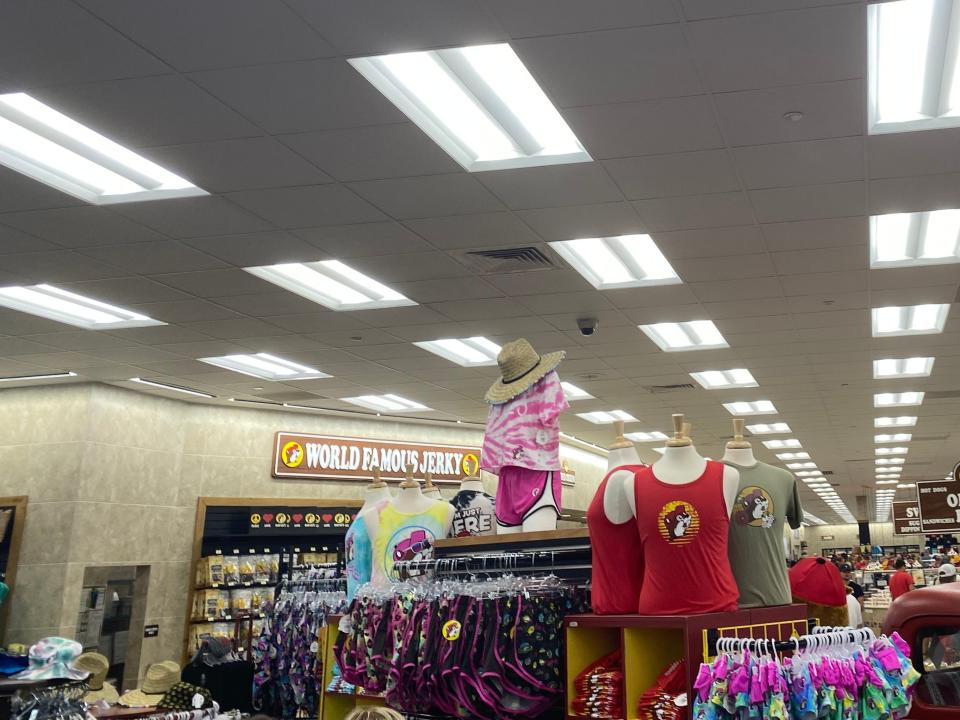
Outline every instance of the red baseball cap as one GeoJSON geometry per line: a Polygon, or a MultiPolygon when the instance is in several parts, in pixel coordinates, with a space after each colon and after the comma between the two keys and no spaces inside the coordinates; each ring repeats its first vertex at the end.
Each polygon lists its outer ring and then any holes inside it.
{"type": "Polygon", "coordinates": [[[838,607],[846,605],[846,592],[844,583],[839,570],[834,564],[821,557],[801,559],[789,572],[789,577],[792,596],[806,602],[838,607]]]}

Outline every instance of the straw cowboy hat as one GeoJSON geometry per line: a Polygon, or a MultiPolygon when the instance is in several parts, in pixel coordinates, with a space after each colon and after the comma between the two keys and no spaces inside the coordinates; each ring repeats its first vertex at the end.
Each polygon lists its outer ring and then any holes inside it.
{"type": "Polygon", "coordinates": [[[526,339],[520,338],[503,346],[496,359],[501,373],[501,378],[490,387],[485,396],[486,401],[490,404],[503,404],[518,396],[540,380],[559,365],[565,355],[565,351],[559,351],[540,356],[526,339]]]}
{"type": "Polygon", "coordinates": [[[169,660],[153,664],[148,667],[141,687],[135,690],[126,693],[119,698],[119,704],[129,707],[152,707],[157,705],[168,691],[180,681],[181,667],[175,662],[169,660]]]}
{"type": "Polygon", "coordinates": [[[85,702],[92,704],[102,700],[114,705],[120,699],[115,686],[105,682],[110,666],[108,658],[97,652],[87,652],[79,656],[73,664],[73,668],[90,673],[87,681],[90,691],[84,697],[85,702]]]}

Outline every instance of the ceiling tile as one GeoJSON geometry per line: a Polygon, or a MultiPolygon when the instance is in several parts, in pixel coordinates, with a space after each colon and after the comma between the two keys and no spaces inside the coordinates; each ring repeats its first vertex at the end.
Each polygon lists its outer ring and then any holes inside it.
{"type": "Polygon", "coordinates": [[[767,253],[723,257],[685,258],[674,259],[671,264],[683,280],[689,283],[772,276],[776,274],[773,263],[767,253]]]}
{"type": "Polygon", "coordinates": [[[471,215],[463,215],[435,218],[423,218],[404,221],[404,225],[425,239],[435,247],[448,250],[471,248],[481,248],[506,245],[522,246],[539,243],[540,239],[516,214],[509,212],[496,212],[471,215]]]}
{"type": "Polygon", "coordinates": [[[489,285],[499,289],[498,295],[502,294],[522,300],[525,295],[547,295],[556,293],[561,290],[566,291],[590,291],[593,287],[577,272],[564,266],[553,269],[528,272],[514,272],[488,276],[489,285]]]}
{"type": "Polygon", "coordinates": [[[440,278],[465,277],[472,275],[471,270],[439,252],[430,253],[410,253],[399,255],[387,255],[359,258],[350,265],[384,283],[405,282],[440,278]]]}
{"type": "Polygon", "coordinates": [[[122,339],[105,333],[82,331],[77,332],[71,331],[64,332],[32,335],[29,340],[55,348],[74,351],[107,350],[122,347],[128,347],[135,344],[131,341],[122,339]]]}
{"type": "Polygon", "coordinates": [[[846,217],[825,219],[766,224],[760,226],[766,240],[767,247],[771,252],[812,249],[845,245],[867,245],[867,222],[865,217],[846,217]]]}
{"type": "Polygon", "coordinates": [[[186,244],[203,252],[231,264],[243,267],[291,262],[306,262],[322,259],[323,252],[316,247],[288,233],[278,231],[257,233],[239,234],[187,240],[186,244]]]}
{"type": "Polygon", "coordinates": [[[124,245],[89,248],[81,251],[83,255],[115,265],[132,273],[147,275],[161,273],[207,270],[226,266],[223,262],[207,254],[175,241],[167,241],[139,243],[124,245]]]}
{"type": "Polygon", "coordinates": [[[276,286],[239,269],[214,270],[156,275],[153,279],[160,283],[196,296],[209,298],[250,293],[276,292],[276,286]]]}
{"type": "Polygon", "coordinates": [[[684,35],[679,25],[661,25],[514,40],[513,47],[550,98],[561,108],[698,94],[703,91],[684,35]]]}
{"type": "Polygon", "coordinates": [[[144,5],[117,0],[79,0],[82,4],[129,38],[181,71],[266,63],[337,55],[336,51],[284,4],[262,0],[208,0],[201,5],[185,0],[174,0],[155,5],[144,5]]]}
{"type": "Polygon", "coordinates": [[[252,190],[230,193],[226,197],[282,228],[300,228],[324,225],[371,222],[386,219],[381,212],[342,185],[313,185],[309,186],[252,190]]]}
{"type": "Polygon", "coordinates": [[[408,282],[395,283],[394,288],[399,292],[418,303],[434,303],[464,299],[475,299],[493,297],[500,297],[503,293],[491,284],[481,278],[473,277],[459,277],[455,278],[445,278],[408,282]]]}
{"type": "Polygon", "coordinates": [[[30,86],[93,81],[164,73],[168,70],[164,64],[122,34],[70,2],[63,0],[48,0],[44,2],[21,1],[4,3],[0,11],[0,45],[3,49],[3,64],[10,81],[24,89],[30,86]]]}
{"type": "Polygon", "coordinates": [[[275,292],[216,297],[214,302],[218,305],[243,314],[259,318],[271,317],[281,315],[306,314],[314,312],[325,312],[326,309],[314,302],[292,292],[280,291],[275,292]]]}
{"type": "Polygon", "coordinates": [[[272,138],[259,137],[152,148],[144,153],[158,163],[210,192],[221,192],[272,187],[320,184],[333,181],[329,176],[272,138]]]}
{"type": "Polygon", "coordinates": [[[755,226],[741,226],[677,231],[671,232],[658,232],[653,235],[655,243],[668,259],[693,258],[706,258],[766,252],[762,232],[755,226]]]}
{"type": "Polygon", "coordinates": [[[780,276],[784,296],[825,294],[829,298],[835,293],[846,293],[866,290],[868,273],[864,271],[845,271],[841,272],[825,272],[810,274],[799,274],[780,276]]]}
{"type": "MultiPolygon", "coordinates": [[[[58,246],[7,225],[0,225],[0,254],[31,252],[36,252],[48,250],[56,250],[58,246]]],[[[9,216],[5,216],[5,222],[9,216]]]]}
{"type": "Polygon", "coordinates": [[[131,203],[116,207],[116,212],[137,222],[174,238],[206,237],[225,234],[251,232],[272,229],[267,221],[218,196],[194,197],[171,200],[131,203]]]}
{"type": "Polygon", "coordinates": [[[395,327],[404,327],[415,325],[436,323],[446,321],[445,317],[429,307],[422,305],[409,307],[391,308],[371,310],[361,310],[355,311],[358,318],[374,328],[384,328],[389,330],[395,327]]]}
{"type": "Polygon", "coordinates": [[[242,137],[259,134],[259,130],[228,107],[185,78],[175,75],[157,76],[45,88],[36,92],[37,98],[119,143],[134,148],[242,137]]]}
{"type": "Polygon", "coordinates": [[[801,85],[717,94],[713,96],[723,133],[731,145],[754,145],[824,138],[862,135],[864,131],[863,109],[867,103],[862,79],[824,83],[801,85]],[[798,123],[785,118],[785,113],[802,112],[803,116],[798,123]]]}
{"type": "Polygon", "coordinates": [[[194,322],[187,322],[181,323],[180,327],[194,330],[208,336],[221,339],[239,339],[253,336],[260,337],[283,334],[289,331],[266,322],[251,318],[235,318],[235,319],[194,322]]]}
{"type": "Polygon", "coordinates": [[[600,163],[591,162],[516,169],[480,173],[476,176],[482,183],[510,208],[515,210],[568,205],[601,203],[622,200],[622,194],[600,163]]]}
{"type": "Polygon", "coordinates": [[[629,0],[595,0],[588,5],[578,0],[526,0],[520,3],[509,0],[487,0],[487,4],[514,38],[542,35],[551,35],[676,22],[679,18],[673,3],[669,0],[649,0],[640,4],[629,0]]]}
{"type": "Polygon", "coordinates": [[[376,222],[294,230],[293,234],[336,258],[346,258],[430,251],[431,247],[425,241],[397,222],[376,222]]]}
{"type": "Polygon", "coordinates": [[[504,209],[501,203],[474,177],[464,173],[390,179],[351,183],[349,187],[392,217],[399,219],[405,219],[486,212],[504,209]]]}
{"type": "Polygon", "coordinates": [[[703,282],[692,284],[691,289],[703,303],[713,303],[740,300],[776,297],[781,295],[780,283],[777,277],[764,277],[754,279],[748,282],[741,280],[730,280],[710,282],[703,282]]]}
{"type": "Polygon", "coordinates": [[[304,132],[316,130],[402,122],[407,118],[346,62],[337,59],[287,63],[278,63],[200,72],[190,75],[193,80],[271,134],[304,132]]]}
{"type": "Polygon", "coordinates": [[[782,188],[750,191],[750,196],[757,213],[758,220],[762,223],[862,215],[865,211],[866,197],[865,182],[849,182],[791,188],[782,188]]]}
{"type": "MultiPolygon", "coordinates": [[[[747,316],[753,316],[759,313],[774,315],[788,313],[788,307],[786,302],[780,295],[778,287],[773,295],[759,299],[705,302],[704,307],[709,317],[716,320],[720,319],[747,316]]],[[[773,288],[769,284],[767,288],[773,288]]]]}
{"type": "Polygon", "coordinates": [[[864,179],[864,153],[862,137],[850,137],[824,140],[762,145],[736,148],[733,152],[744,184],[749,189],[818,184],[859,180],[864,179]]]}
{"type": "Polygon", "coordinates": [[[59,251],[10,254],[3,256],[3,270],[23,277],[31,283],[58,283],[118,277],[129,274],[115,265],[99,261],[76,252],[64,250],[59,251]]]}
{"type": "MultiPolygon", "coordinates": [[[[349,346],[351,342],[350,337],[357,336],[367,337],[368,331],[379,334],[379,331],[374,331],[353,312],[340,312],[328,311],[318,306],[316,312],[287,315],[269,316],[264,319],[277,326],[301,334],[315,332],[341,332],[345,333],[342,341],[344,345],[349,346]]],[[[319,342],[328,342],[320,338],[311,338],[319,342]]],[[[388,338],[385,342],[395,341],[395,338],[388,338]]]]}
{"type": "Polygon", "coordinates": [[[864,270],[868,268],[869,262],[869,253],[867,247],[857,246],[842,246],[842,247],[772,253],[771,256],[779,274],[784,275],[792,275],[806,273],[814,273],[826,268],[836,271],[855,270],[864,270]]]}
{"type": "Polygon", "coordinates": [[[717,92],[858,78],[865,75],[866,27],[862,5],[846,5],[772,14],[768,13],[688,23],[691,44],[698,56],[709,86],[717,92]]]}
{"type": "Polygon", "coordinates": [[[955,173],[960,172],[960,160],[955,152],[950,151],[960,142],[960,127],[925,131],[871,135],[867,137],[868,159],[868,171],[871,178],[901,177],[911,175],[921,175],[955,173]]]}
{"type": "Polygon", "coordinates": [[[172,324],[168,325],[112,330],[108,332],[124,340],[131,340],[147,345],[155,345],[177,343],[192,343],[210,339],[208,336],[190,329],[172,324]]]}
{"type": "Polygon", "coordinates": [[[327,172],[341,182],[456,172],[461,168],[444,150],[415,125],[407,123],[353,128],[284,135],[279,138],[283,143],[327,172]]]}
{"type": "Polygon", "coordinates": [[[64,247],[75,248],[163,240],[163,235],[117,214],[105,207],[83,206],[83,207],[42,210],[23,213],[8,213],[3,216],[3,222],[64,247]]]}
{"type": "Polygon", "coordinates": [[[516,212],[518,216],[545,240],[550,241],[564,240],[583,237],[603,237],[646,232],[646,227],[630,204],[623,202],[525,210],[516,212]]]}
{"type": "Polygon", "coordinates": [[[845,4],[859,4],[860,0],[681,0],[685,16],[688,20],[694,20],[766,12],[774,12],[783,10],[845,4]]]}
{"type": "MultiPolygon", "coordinates": [[[[549,294],[526,295],[513,301],[524,306],[534,313],[539,314],[571,313],[586,314],[613,309],[613,304],[602,294],[589,289],[581,292],[557,292],[549,294]]],[[[563,288],[558,286],[558,290],[563,288]]]]}
{"type": "Polygon", "coordinates": [[[613,305],[619,308],[629,308],[648,307],[661,309],[665,306],[679,306],[695,304],[698,302],[689,285],[673,285],[609,290],[604,293],[609,299],[613,305]]]}
{"type": "Polygon", "coordinates": [[[289,0],[288,4],[337,47],[343,53],[349,55],[408,51],[440,46],[472,45],[506,40],[507,36],[483,4],[464,0],[409,0],[401,5],[386,4],[372,0],[355,0],[346,4],[312,2],[308,0],[289,0]]]}
{"type": "Polygon", "coordinates": [[[218,304],[204,300],[196,299],[165,302],[140,304],[131,306],[131,309],[142,312],[155,319],[168,323],[179,323],[197,321],[208,321],[232,319],[239,317],[237,313],[218,304]]]}
{"type": "Polygon", "coordinates": [[[693,195],[731,191],[739,189],[740,185],[726,150],[712,150],[708,151],[625,158],[608,160],[603,163],[628,199],[642,199],[684,195],[693,195]]]}
{"type": "Polygon", "coordinates": [[[644,200],[635,201],[633,204],[643,221],[651,232],[703,228],[715,226],[730,226],[750,224],[753,220],[753,214],[745,195],[739,192],[644,200]]]}
{"type": "Polygon", "coordinates": [[[45,185],[5,167],[0,166],[0,213],[49,208],[73,207],[82,205],[82,201],[45,185]]]}
{"type": "Polygon", "coordinates": [[[960,173],[953,174],[929,175],[871,180],[869,184],[869,214],[879,214],[902,212],[912,212],[960,207],[960,173]]]}
{"type": "Polygon", "coordinates": [[[189,297],[185,293],[149,279],[138,277],[122,277],[110,279],[96,280],[66,283],[62,285],[67,290],[89,296],[102,301],[122,306],[149,303],[183,300],[189,297]]]}
{"type": "Polygon", "coordinates": [[[517,318],[530,315],[530,311],[512,299],[504,298],[491,298],[479,300],[462,300],[439,303],[430,306],[435,310],[454,321],[488,320],[503,318],[517,318]]]}
{"type": "Polygon", "coordinates": [[[650,101],[586,106],[567,109],[564,115],[579,139],[593,157],[598,159],[664,153],[675,153],[721,147],[723,143],[709,98],[703,95],[650,101]]]}

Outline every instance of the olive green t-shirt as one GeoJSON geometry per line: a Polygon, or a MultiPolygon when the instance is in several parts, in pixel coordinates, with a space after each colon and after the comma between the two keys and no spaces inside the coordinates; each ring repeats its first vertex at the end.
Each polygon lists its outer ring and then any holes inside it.
{"type": "Polygon", "coordinates": [[[750,468],[726,462],[739,471],[740,479],[737,496],[730,523],[729,536],[729,559],[740,592],[739,603],[740,608],[762,607],[788,604],[792,602],[786,563],[784,541],[784,520],[788,521],[792,529],[800,528],[803,516],[796,479],[789,471],[760,462],[750,468]]]}

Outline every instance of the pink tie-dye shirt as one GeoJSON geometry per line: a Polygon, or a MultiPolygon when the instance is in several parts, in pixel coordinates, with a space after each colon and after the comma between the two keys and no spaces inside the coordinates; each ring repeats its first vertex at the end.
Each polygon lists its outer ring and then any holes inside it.
{"type": "Polygon", "coordinates": [[[556,372],[553,370],[519,396],[505,403],[490,406],[482,450],[481,467],[488,472],[499,474],[501,467],[512,466],[545,471],[561,469],[559,454],[559,416],[569,408],[556,372]]]}

